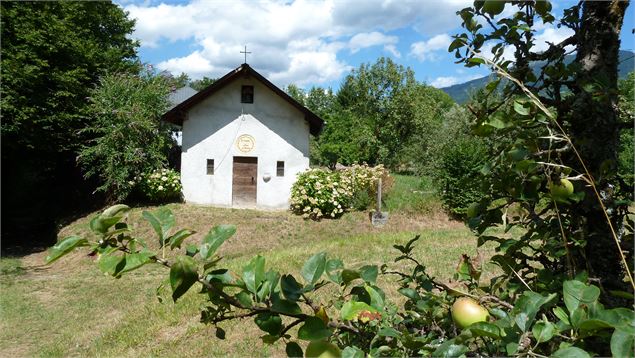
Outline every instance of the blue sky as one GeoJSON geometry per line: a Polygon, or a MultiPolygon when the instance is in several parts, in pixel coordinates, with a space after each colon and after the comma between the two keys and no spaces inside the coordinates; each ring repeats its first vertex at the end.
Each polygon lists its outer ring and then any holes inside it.
{"type": "MultiPolygon", "coordinates": [[[[364,62],[373,62],[380,56],[390,57],[396,62],[413,69],[418,80],[440,88],[486,75],[486,68],[466,68],[454,63],[454,57],[446,51],[452,35],[460,32],[460,19],[454,12],[472,3],[464,0],[365,0],[307,0],[285,1],[225,0],[160,1],[148,0],[141,2],[126,0],[119,0],[119,4],[137,21],[134,37],[141,41],[139,55],[143,61],[177,75],[183,71],[193,78],[222,76],[243,62],[241,51],[245,44],[252,53],[248,57],[249,64],[280,87],[293,83],[305,88],[316,86],[337,88],[346,74],[364,62]]],[[[546,24],[536,26],[537,49],[546,47],[545,41],[557,42],[571,35],[570,30],[546,24]]],[[[622,36],[622,49],[633,50],[635,42],[631,30],[635,25],[633,6],[629,6],[622,36]]],[[[575,3],[570,1],[553,1],[554,12],[558,17],[563,9],[575,3]]],[[[503,15],[511,13],[512,7],[508,4],[503,15]]]]}

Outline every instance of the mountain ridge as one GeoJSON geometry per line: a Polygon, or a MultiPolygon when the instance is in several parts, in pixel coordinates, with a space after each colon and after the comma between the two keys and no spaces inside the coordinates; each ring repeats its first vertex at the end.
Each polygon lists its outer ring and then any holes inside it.
{"type": "MultiPolygon", "coordinates": [[[[465,103],[469,98],[471,93],[485,86],[494,75],[488,75],[459,84],[441,88],[440,89],[444,91],[458,103],[461,104],[465,103]]],[[[619,54],[618,75],[620,79],[625,77],[635,69],[635,52],[623,50],[620,50],[619,54]]],[[[565,59],[565,63],[569,63],[573,61],[575,57],[574,55],[568,55],[565,59]]],[[[541,63],[536,63],[531,66],[536,73],[541,63]]]]}

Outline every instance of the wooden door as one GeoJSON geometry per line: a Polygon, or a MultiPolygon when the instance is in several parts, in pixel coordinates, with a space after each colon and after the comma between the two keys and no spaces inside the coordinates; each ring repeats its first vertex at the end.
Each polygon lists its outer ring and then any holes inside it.
{"type": "Polygon", "coordinates": [[[256,206],[257,188],[257,157],[233,157],[233,164],[232,197],[232,205],[240,207],[252,206],[256,206]]]}

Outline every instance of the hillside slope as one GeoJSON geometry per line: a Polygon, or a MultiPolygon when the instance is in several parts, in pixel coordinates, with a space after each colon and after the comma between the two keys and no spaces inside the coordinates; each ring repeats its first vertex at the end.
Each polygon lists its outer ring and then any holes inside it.
{"type": "MultiPolygon", "coordinates": [[[[469,100],[470,94],[483,87],[489,82],[492,76],[485,76],[470,81],[443,88],[440,89],[444,91],[454,99],[457,103],[462,104],[469,100]]],[[[625,78],[628,73],[632,72],[635,68],[635,53],[631,51],[620,50],[619,59],[618,72],[620,78],[625,78]]],[[[543,63],[537,62],[531,66],[536,74],[543,63]]],[[[565,58],[565,63],[569,63],[573,61],[575,57],[574,55],[570,55],[565,58]]]]}

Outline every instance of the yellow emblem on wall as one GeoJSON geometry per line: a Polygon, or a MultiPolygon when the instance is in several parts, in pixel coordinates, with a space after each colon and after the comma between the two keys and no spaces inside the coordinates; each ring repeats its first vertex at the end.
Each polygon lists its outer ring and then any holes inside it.
{"type": "Polygon", "coordinates": [[[236,146],[241,152],[246,153],[250,152],[254,149],[255,145],[255,140],[253,136],[246,134],[242,134],[244,135],[239,136],[236,142],[236,146]]]}

